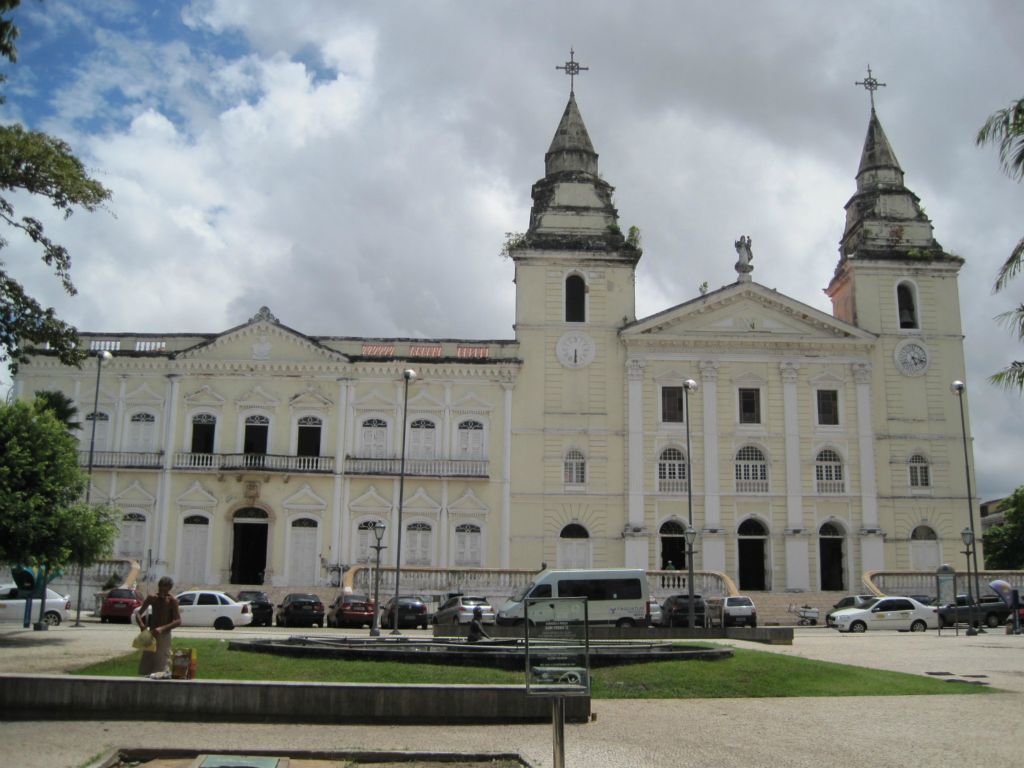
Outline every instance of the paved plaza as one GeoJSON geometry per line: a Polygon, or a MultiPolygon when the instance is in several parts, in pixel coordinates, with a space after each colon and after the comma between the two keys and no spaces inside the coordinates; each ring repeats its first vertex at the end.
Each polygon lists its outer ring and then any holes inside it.
{"type": "MultiPolygon", "coordinates": [[[[1024,636],[1006,635],[1000,630],[971,637],[949,631],[918,634],[887,632],[845,636],[820,627],[798,629],[793,646],[772,646],[730,641],[733,646],[918,674],[941,672],[966,684],[984,683],[1007,692],[988,696],[963,696],[593,701],[594,723],[566,726],[566,766],[648,766],[664,768],[764,766],[815,767],[839,761],[897,768],[972,763],[1017,764],[1024,744],[1024,636]]],[[[473,753],[516,752],[536,768],[552,766],[551,725],[461,726],[327,726],[89,721],[9,723],[5,765],[27,768],[79,768],[116,747],[231,749],[290,749],[336,751],[384,750],[473,753]]],[[[0,672],[61,673],[130,649],[131,627],[102,625],[90,619],[77,629],[69,624],[43,632],[0,626],[0,672]]],[[[240,638],[292,632],[266,628],[225,633],[211,630],[177,630],[176,637],[240,638]]]]}

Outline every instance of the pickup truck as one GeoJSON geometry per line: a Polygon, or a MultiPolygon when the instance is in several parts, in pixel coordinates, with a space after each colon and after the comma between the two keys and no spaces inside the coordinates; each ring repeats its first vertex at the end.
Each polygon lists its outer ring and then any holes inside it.
{"type": "MultiPolygon", "coordinates": [[[[973,621],[975,626],[982,624],[990,628],[998,627],[1006,622],[1011,615],[1011,609],[997,596],[982,596],[979,602],[975,603],[973,607],[973,621]]],[[[957,595],[955,604],[948,604],[938,607],[937,611],[941,627],[950,627],[957,623],[969,623],[972,618],[972,607],[967,595],[957,595]]]]}

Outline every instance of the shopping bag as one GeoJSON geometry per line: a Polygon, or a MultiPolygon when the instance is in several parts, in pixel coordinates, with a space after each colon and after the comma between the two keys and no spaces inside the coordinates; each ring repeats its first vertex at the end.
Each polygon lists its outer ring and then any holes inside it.
{"type": "Polygon", "coordinates": [[[171,678],[180,680],[194,679],[196,667],[196,649],[192,648],[174,650],[171,662],[171,678]]]}
{"type": "Polygon", "coordinates": [[[157,645],[156,638],[152,635],[151,631],[147,629],[142,629],[132,642],[132,646],[137,649],[147,652],[155,652],[157,645]]]}

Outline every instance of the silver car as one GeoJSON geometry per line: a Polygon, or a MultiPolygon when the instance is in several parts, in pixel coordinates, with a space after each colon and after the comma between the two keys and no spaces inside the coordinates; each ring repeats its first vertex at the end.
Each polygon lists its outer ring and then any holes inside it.
{"type": "Polygon", "coordinates": [[[448,624],[467,624],[472,621],[474,610],[479,607],[482,611],[481,623],[490,624],[495,623],[495,612],[486,597],[459,595],[450,598],[441,605],[434,617],[434,623],[439,625],[448,624]]]}
{"type": "MultiPolygon", "coordinates": [[[[7,583],[0,586],[0,622],[11,623],[23,623],[27,596],[31,595],[32,591],[19,589],[15,584],[7,583]]],[[[53,590],[48,588],[46,598],[46,604],[43,616],[43,622],[48,625],[55,626],[66,620],[71,609],[70,596],[62,596],[53,590]]],[[[39,599],[32,594],[32,608],[30,622],[36,622],[39,617],[39,599]]]]}

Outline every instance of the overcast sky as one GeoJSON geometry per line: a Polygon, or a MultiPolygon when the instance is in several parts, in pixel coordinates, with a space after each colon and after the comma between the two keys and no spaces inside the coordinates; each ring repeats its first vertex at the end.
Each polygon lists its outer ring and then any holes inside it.
{"type": "Polygon", "coordinates": [[[752,236],[756,281],[830,313],[823,290],[831,278],[869,116],[868,92],[853,85],[871,70],[880,82],[876,109],[913,191],[920,196],[943,247],[966,258],[960,284],[979,497],[997,498],[1024,482],[1019,469],[1024,441],[1024,399],[991,388],[985,378],[1023,350],[991,318],[1021,300],[1024,278],[1005,295],[990,294],[995,272],[1024,231],[1024,187],[1000,174],[995,150],[975,148],[974,136],[987,115],[1024,95],[1024,3],[938,0],[858,2],[480,2],[217,1],[25,0],[13,16],[21,30],[18,64],[0,67],[8,76],[0,117],[63,137],[114,195],[107,211],[73,216],[65,225],[39,208],[52,234],[71,248],[77,297],[65,297],[32,248],[13,237],[1,257],[34,294],[79,328],[92,331],[216,332],[244,322],[266,304],[284,324],[311,335],[513,338],[513,264],[499,256],[505,234],[527,229],[531,184],[543,175],[543,157],[568,98],[569,80],[558,70],[573,46],[585,70],[576,80],[577,100],[619,209],[622,227],[640,226],[644,250],[637,277],[637,312],[640,318],[692,298],[705,280],[712,289],[735,281],[733,241],[742,233],[752,236]]]}

